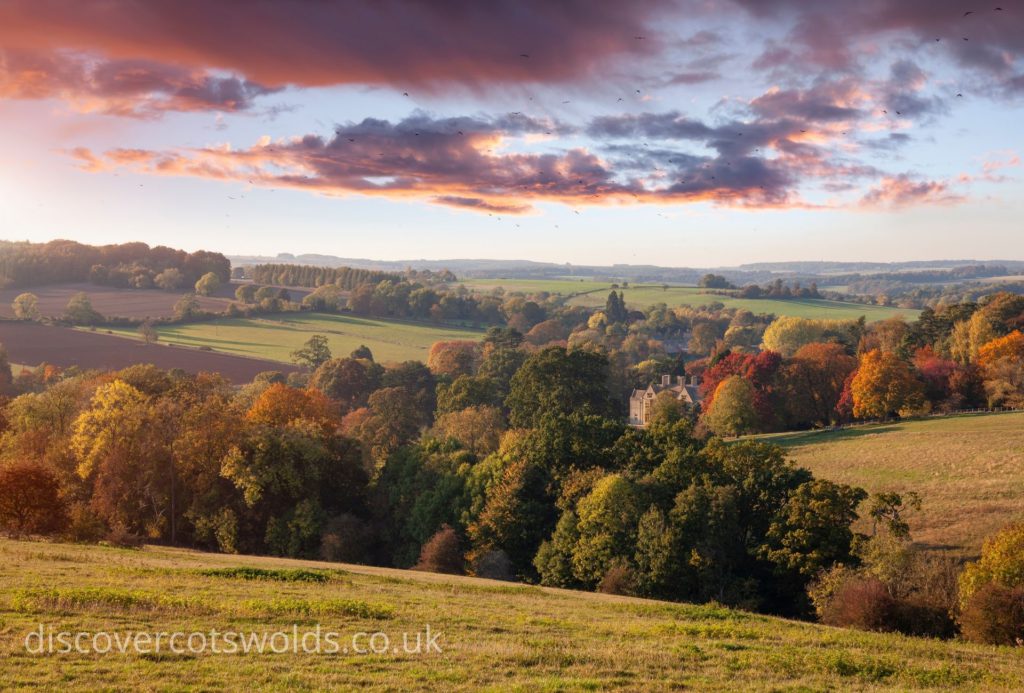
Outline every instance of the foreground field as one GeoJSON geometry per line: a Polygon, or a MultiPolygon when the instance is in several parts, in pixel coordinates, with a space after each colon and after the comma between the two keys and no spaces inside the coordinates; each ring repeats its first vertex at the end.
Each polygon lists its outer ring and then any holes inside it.
{"type": "Polygon", "coordinates": [[[0,321],[0,344],[4,345],[12,362],[34,367],[44,362],[64,368],[75,366],[86,369],[117,370],[139,363],[149,363],[163,369],[179,368],[193,374],[202,371],[219,372],[234,383],[249,383],[257,373],[272,370],[288,372],[297,369],[294,365],[228,354],[173,347],[163,344],[146,344],[142,341],[128,340],[99,331],[95,332],[21,322],[0,321]]]}
{"type": "MultiPolygon", "coordinates": [[[[291,352],[299,348],[314,334],[327,335],[331,352],[337,356],[346,356],[363,343],[369,347],[379,362],[414,360],[426,361],[430,346],[437,341],[452,340],[480,340],[484,331],[438,325],[336,315],[303,313],[299,314],[286,313],[262,318],[242,319],[228,319],[158,328],[161,341],[197,347],[208,346],[217,351],[289,363],[291,352]]],[[[114,329],[115,334],[139,339],[137,331],[132,328],[114,329]]]]}
{"type": "Polygon", "coordinates": [[[397,690],[589,690],[622,689],[777,690],[781,688],[881,690],[936,689],[1012,690],[1024,687],[1024,663],[1015,650],[841,630],[705,606],[691,606],[393,570],[277,559],[208,554],[154,547],[136,550],[0,540],[0,677],[6,689],[37,687],[65,690],[317,690],[374,686],[397,690]],[[381,654],[284,652],[280,654],[171,653],[165,636],[162,652],[35,654],[26,651],[25,637],[42,626],[58,633],[197,632],[285,633],[338,632],[344,648],[368,649],[367,635],[352,643],[353,634],[384,632],[389,644],[381,654]],[[423,633],[428,625],[441,652],[405,653],[401,634],[423,633]],[[270,570],[260,575],[240,567],[270,570]]]}
{"type": "Polygon", "coordinates": [[[917,491],[923,498],[922,512],[910,518],[913,537],[921,543],[975,555],[985,538],[1009,523],[1024,520],[1024,412],[998,414],[958,416],[847,429],[839,431],[765,436],[760,438],[785,446],[789,457],[824,478],[860,486],[870,491],[917,491]]]}

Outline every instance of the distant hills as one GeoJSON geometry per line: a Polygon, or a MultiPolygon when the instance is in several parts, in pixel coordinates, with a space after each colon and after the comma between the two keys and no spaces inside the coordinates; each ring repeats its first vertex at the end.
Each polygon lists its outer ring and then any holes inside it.
{"type": "Polygon", "coordinates": [[[695,283],[705,274],[711,272],[722,275],[736,284],[763,283],[778,278],[797,281],[821,281],[843,275],[909,274],[926,271],[939,271],[983,267],[1003,269],[1009,274],[1024,273],[1024,260],[929,260],[885,263],[881,262],[804,261],[751,263],[730,267],[663,267],[651,265],[578,265],[524,260],[460,259],[433,260],[417,259],[389,261],[360,258],[349,258],[320,254],[297,254],[281,253],[276,256],[228,255],[233,266],[275,263],[310,265],[325,267],[349,267],[379,271],[430,270],[437,271],[447,269],[462,277],[539,278],[574,277],[648,282],[695,283]]]}

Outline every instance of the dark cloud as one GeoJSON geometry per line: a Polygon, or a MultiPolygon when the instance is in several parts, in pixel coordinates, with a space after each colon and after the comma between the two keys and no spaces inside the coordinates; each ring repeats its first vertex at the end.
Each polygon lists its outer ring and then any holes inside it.
{"type": "Polygon", "coordinates": [[[627,3],[610,0],[497,0],[483,4],[474,0],[361,0],[354,2],[209,2],[205,0],[112,0],[70,3],[63,0],[5,0],[0,6],[0,47],[46,55],[68,51],[114,60],[142,60],[182,66],[190,70],[226,70],[267,86],[323,86],[345,84],[364,84],[424,88],[455,83],[478,87],[496,84],[564,82],[602,76],[597,69],[608,60],[653,55],[662,45],[651,24],[662,12],[678,5],[670,0],[639,0],[627,3]]]}
{"type": "Polygon", "coordinates": [[[71,102],[83,110],[126,116],[147,117],[170,111],[213,111],[234,112],[250,109],[255,98],[275,91],[259,84],[235,77],[222,77],[148,61],[134,60],[89,60],[82,57],[57,54],[49,56],[6,50],[0,63],[0,98],[27,99],[57,98],[71,102]]]}

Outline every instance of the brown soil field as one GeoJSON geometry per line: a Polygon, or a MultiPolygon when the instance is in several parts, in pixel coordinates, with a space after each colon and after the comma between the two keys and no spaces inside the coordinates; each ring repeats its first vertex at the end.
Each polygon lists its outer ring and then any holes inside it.
{"type": "MultiPolygon", "coordinates": [[[[70,298],[81,291],[88,295],[94,309],[106,317],[156,318],[173,316],[173,307],[185,292],[181,291],[169,292],[160,290],[126,289],[101,286],[87,283],[76,283],[33,287],[18,289],[11,288],[0,291],[0,317],[10,318],[15,316],[11,304],[15,297],[22,293],[32,293],[37,297],[40,313],[46,317],[62,317],[70,298]]],[[[205,310],[220,312],[226,310],[234,291],[234,286],[223,286],[224,297],[198,297],[201,307],[205,310]]]]}
{"type": "Polygon", "coordinates": [[[150,363],[162,369],[179,368],[192,373],[203,371],[220,373],[236,384],[249,382],[257,374],[264,371],[292,372],[298,369],[288,364],[158,343],[148,345],[143,342],[112,336],[99,331],[92,332],[25,322],[0,321],[0,342],[6,347],[10,362],[35,366],[44,362],[64,368],[75,366],[88,369],[117,370],[140,363],[150,363]]]}

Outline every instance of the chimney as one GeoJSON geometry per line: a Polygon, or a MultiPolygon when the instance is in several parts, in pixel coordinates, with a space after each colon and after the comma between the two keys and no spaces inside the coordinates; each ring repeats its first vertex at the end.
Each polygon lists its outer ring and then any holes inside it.
{"type": "Polygon", "coordinates": [[[671,385],[671,375],[662,375],[662,380],[661,384],[666,387],[671,385]]]}

